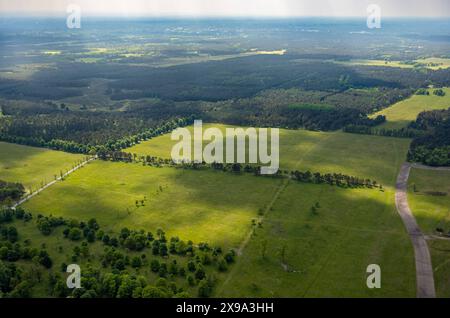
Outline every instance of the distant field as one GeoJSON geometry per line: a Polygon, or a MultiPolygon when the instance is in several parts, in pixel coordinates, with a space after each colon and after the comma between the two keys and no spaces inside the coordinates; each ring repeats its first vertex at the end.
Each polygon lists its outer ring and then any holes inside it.
{"type": "Polygon", "coordinates": [[[347,65],[356,65],[377,66],[392,67],[403,68],[411,68],[415,67],[413,65],[401,63],[400,61],[395,61],[375,60],[350,60],[352,61],[344,62],[337,62],[339,63],[347,65]]]}
{"type": "MultiPolygon", "coordinates": [[[[436,228],[441,228],[446,232],[450,232],[450,172],[412,169],[409,181],[408,194],[408,202],[423,232],[428,235],[435,234],[436,228]],[[416,188],[414,192],[414,184],[416,188]]],[[[430,249],[435,276],[435,283],[438,296],[443,297],[450,297],[450,241],[434,240],[428,242],[430,249]]]]}
{"type": "Polygon", "coordinates": [[[45,149],[0,142],[0,179],[5,181],[18,182],[23,183],[27,190],[31,187],[35,190],[40,186],[42,182],[49,182],[53,180],[55,175],[59,175],[61,170],[64,172],[70,169],[77,161],[81,160],[86,156],[45,149]]]}
{"type": "Polygon", "coordinates": [[[237,246],[251,227],[251,220],[257,217],[259,211],[264,209],[281,181],[247,175],[243,176],[233,176],[228,173],[211,171],[194,171],[171,168],[162,168],[144,167],[138,164],[128,164],[96,161],[69,176],[64,182],[58,183],[24,205],[26,209],[36,213],[50,214],[83,220],[95,217],[101,225],[107,229],[118,230],[126,226],[135,229],[142,229],[154,231],[161,227],[171,236],[178,236],[183,239],[197,242],[206,241],[224,246],[237,246]],[[144,200],[144,206],[136,207],[136,201],[144,200]]]}
{"type": "Polygon", "coordinates": [[[393,192],[381,192],[377,190],[349,190],[326,186],[290,183],[280,196],[267,216],[262,227],[258,230],[233,269],[231,274],[218,291],[219,296],[232,297],[396,297],[415,297],[415,273],[413,252],[392,200],[393,192]],[[381,266],[382,274],[382,288],[377,290],[366,288],[366,269],[369,264],[377,264],[381,266]],[[317,201],[320,205],[315,214],[310,209],[317,201]],[[266,246],[265,258],[262,257],[264,243],[266,246]],[[284,261],[282,255],[283,247],[285,251],[284,261]]]}
{"type": "Polygon", "coordinates": [[[348,62],[337,62],[347,65],[356,65],[379,66],[387,67],[406,68],[410,69],[415,68],[424,68],[428,69],[433,70],[445,69],[450,68],[450,59],[442,58],[428,58],[424,59],[420,59],[409,62],[398,61],[376,60],[352,60],[348,62]]]}
{"type": "Polygon", "coordinates": [[[387,118],[387,122],[377,127],[379,128],[392,129],[398,129],[406,127],[410,122],[415,120],[420,112],[441,109],[446,109],[450,107],[450,88],[444,88],[446,95],[442,97],[433,95],[433,89],[429,89],[430,94],[429,96],[421,95],[414,95],[410,98],[399,102],[388,108],[374,114],[373,117],[380,115],[385,115],[387,118]]]}
{"type": "MultiPolygon", "coordinates": [[[[303,130],[280,130],[280,164],[282,169],[292,170],[296,169],[304,171],[341,173],[374,179],[386,185],[394,185],[398,167],[405,159],[410,140],[382,137],[351,134],[339,132],[315,132],[303,130]]],[[[145,154],[165,158],[170,158],[171,149],[176,142],[171,140],[170,133],[142,143],[125,150],[137,154],[145,154]]],[[[207,124],[203,128],[216,127],[224,131],[227,126],[219,124],[207,124]]]]}

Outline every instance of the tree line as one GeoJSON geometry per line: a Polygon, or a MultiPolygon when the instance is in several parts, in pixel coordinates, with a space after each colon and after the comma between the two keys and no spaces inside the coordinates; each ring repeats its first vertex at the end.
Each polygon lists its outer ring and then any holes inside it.
{"type": "Polygon", "coordinates": [[[193,122],[193,118],[177,118],[166,122],[156,127],[147,129],[134,135],[117,139],[110,139],[104,144],[95,145],[78,143],[74,141],[55,139],[46,140],[41,137],[25,137],[17,135],[12,135],[8,132],[3,132],[0,129],[0,139],[1,141],[31,146],[40,147],[63,151],[71,153],[90,154],[101,154],[105,152],[126,148],[141,142],[169,132],[179,127],[186,126],[193,122]]]}
{"type": "Polygon", "coordinates": [[[410,128],[392,129],[378,128],[373,128],[369,126],[357,125],[349,125],[345,127],[344,126],[343,131],[347,133],[351,133],[368,135],[383,136],[387,137],[406,138],[413,138],[418,137],[424,135],[422,131],[415,129],[410,128]]]}
{"type": "Polygon", "coordinates": [[[416,120],[410,124],[411,128],[420,130],[424,133],[423,135],[414,139],[411,144],[408,154],[408,160],[412,162],[418,162],[432,166],[450,166],[450,108],[446,110],[436,110],[423,112],[419,114],[416,120]]]}
{"type": "Polygon", "coordinates": [[[100,160],[130,163],[139,163],[145,166],[164,167],[162,166],[174,167],[182,169],[198,170],[203,169],[208,169],[238,174],[243,173],[266,177],[277,178],[290,178],[299,182],[321,184],[327,184],[342,187],[364,187],[371,188],[378,187],[383,188],[374,180],[347,175],[339,173],[330,173],[322,174],[318,172],[313,172],[307,171],[303,172],[299,171],[291,171],[279,169],[275,175],[265,175],[261,174],[261,166],[256,164],[226,163],[222,163],[214,162],[210,164],[203,162],[175,162],[170,159],[162,158],[148,155],[144,156],[121,151],[104,152],[99,158],[100,160]]]}

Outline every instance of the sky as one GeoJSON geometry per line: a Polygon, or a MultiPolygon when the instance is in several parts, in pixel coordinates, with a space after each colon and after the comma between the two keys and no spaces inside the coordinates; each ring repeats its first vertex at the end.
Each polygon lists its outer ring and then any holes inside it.
{"type": "Polygon", "coordinates": [[[0,15],[65,15],[68,4],[77,4],[81,8],[82,14],[96,16],[180,16],[203,17],[283,17],[316,16],[345,17],[366,16],[366,11],[369,4],[378,4],[381,9],[382,16],[389,17],[450,17],[450,0],[0,0],[0,15]]]}

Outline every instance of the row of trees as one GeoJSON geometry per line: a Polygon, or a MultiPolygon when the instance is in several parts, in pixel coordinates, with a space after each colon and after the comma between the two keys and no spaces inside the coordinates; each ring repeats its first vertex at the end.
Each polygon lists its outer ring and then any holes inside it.
{"type": "MultiPolygon", "coordinates": [[[[134,154],[118,151],[105,153],[100,159],[109,160],[129,163],[133,162],[151,166],[167,166],[193,170],[206,169],[210,169],[227,172],[236,173],[248,173],[257,176],[267,176],[260,174],[261,166],[257,165],[235,163],[231,164],[217,163],[208,164],[204,162],[174,162],[170,159],[165,159],[152,156],[139,156],[134,154]]],[[[324,183],[344,187],[367,187],[371,188],[379,186],[376,181],[358,177],[345,175],[340,173],[324,174],[317,172],[314,173],[309,171],[302,172],[300,171],[294,171],[278,170],[275,175],[266,175],[272,177],[284,177],[291,178],[300,182],[322,184],[324,183]]]]}
{"type": "MultiPolygon", "coordinates": [[[[103,144],[89,143],[82,143],[70,140],[56,139],[48,139],[38,136],[24,136],[20,133],[21,129],[27,130],[31,128],[27,127],[17,128],[17,132],[13,133],[11,130],[5,129],[0,130],[0,140],[2,141],[31,146],[49,148],[55,150],[59,150],[71,153],[78,153],[104,156],[104,154],[113,151],[117,151],[121,149],[126,148],[141,142],[169,132],[179,127],[188,125],[193,122],[193,118],[181,118],[179,119],[174,119],[166,122],[160,126],[148,129],[131,136],[125,137],[118,139],[111,139],[111,137],[103,144]]],[[[70,129],[67,129],[68,139],[70,135],[70,129]]],[[[18,120],[20,119],[14,119],[14,122],[18,120]]],[[[2,124],[0,121],[0,127],[2,124]]]]}
{"type": "Polygon", "coordinates": [[[291,171],[290,174],[291,178],[298,181],[307,183],[324,184],[335,185],[341,187],[347,187],[351,188],[358,187],[364,187],[371,188],[378,187],[382,188],[382,185],[380,185],[374,180],[360,178],[346,175],[338,173],[329,174],[312,173],[309,171],[304,172],[296,171],[291,171]]]}
{"type": "Polygon", "coordinates": [[[349,125],[343,128],[343,132],[352,133],[370,135],[403,138],[412,138],[424,135],[424,133],[418,130],[410,128],[392,129],[387,129],[381,128],[377,129],[369,126],[357,125],[349,125]]]}

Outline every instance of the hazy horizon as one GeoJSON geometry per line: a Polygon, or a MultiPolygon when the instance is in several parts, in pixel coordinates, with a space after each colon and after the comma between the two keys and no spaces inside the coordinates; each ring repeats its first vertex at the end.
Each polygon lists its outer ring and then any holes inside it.
{"type": "Polygon", "coordinates": [[[383,17],[408,17],[439,18],[450,17],[450,2],[445,0],[430,0],[425,3],[419,0],[342,0],[338,1],[324,0],[309,1],[295,0],[248,0],[244,1],[234,0],[147,0],[130,0],[126,1],[114,0],[99,0],[94,2],[85,0],[62,0],[58,1],[52,0],[18,0],[14,1],[0,0],[0,15],[21,16],[65,16],[67,6],[72,3],[80,6],[84,16],[110,17],[175,17],[212,18],[216,17],[245,18],[285,18],[308,17],[334,17],[338,18],[363,17],[367,16],[367,6],[372,3],[380,5],[383,17]]]}

